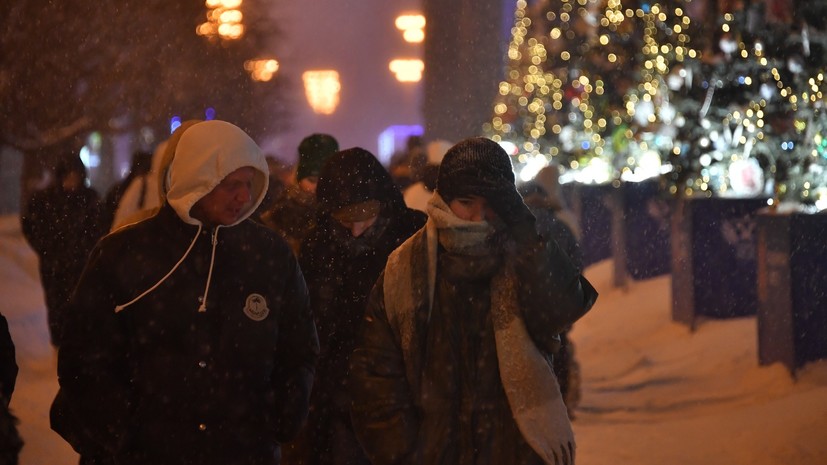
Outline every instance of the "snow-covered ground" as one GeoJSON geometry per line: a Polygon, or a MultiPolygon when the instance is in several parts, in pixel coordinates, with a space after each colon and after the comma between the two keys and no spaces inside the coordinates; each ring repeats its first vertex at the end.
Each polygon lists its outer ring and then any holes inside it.
{"type": "MultiPolygon", "coordinates": [[[[809,364],[799,371],[795,381],[782,365],[758,367],[756,318],[702,321],[694,332],[670,320],[670,278],[666,276],[630,284],[627,290],[612,288],[611,262],[604,261],[589,268],[586,274],[601,293],[597,306],[578,323],[572,333],[582,370],[583,384],[582,401],[574,425],[578,443],[577,465],[661,465],[665,464],[730,465],[827,464],[827,360],[809,364]]],[[[8,318],[20,368],[17,385],[10,407],[20,420],[19,427],[25,443],[20,465],[76,465],[78,456],[48,427],[48,408],[57,389],[54,352],[49,344],[43,298],[37,274],[37,259],[20,234],[18,217],[0,217],[0,311],[8,318]]]]}

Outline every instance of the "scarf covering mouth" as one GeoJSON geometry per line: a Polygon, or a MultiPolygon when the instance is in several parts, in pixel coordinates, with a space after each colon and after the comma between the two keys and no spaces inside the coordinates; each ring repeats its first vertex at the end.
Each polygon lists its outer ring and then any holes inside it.
{"type": "MultiPolygon", "coordinates": [[[[489,239],[494,234],[494,229],[491,224],[485,221],[471,221],[462,219],[455,215],[439,194],[435,192],[427,203],[426,211],[429,217],[425,227],[434,232],[438,239],[438,243],[450,252],[465,255],[478,255],[488,253],[485,246],[489,239]]],[[[429,253],[429,259],[436,258],[429,253]]]]}
{"type": "MultiPolygon", "coordinates": [[[[494,328],[496,350],[501,381],[513,416],[519,430],[530,447],[549,465],[573,463],[575,443],[574,435],[560,389],[549,360],[537,347],[526,328],[518,293],[518,281],[512,257],[507,256],[503,266],[491,280],[491,316],[494,328]]],[[[398,337],[406,363],[417,358],[415,344],[421,339],[417,333],[417,310],[426,311],[425,322],[429,324],[434,300],[438,244],[451,252],[492,253],[486,244],[494,228],[486,222],[473,222],[459,219],[436,191],[426,206],[429,218],[424,228],[392,253],[385,268],[384,301],[388,319],[398,337]],[[427,271],[427,280],[414,276],[414,270],[427,271]],[[420,266],[422,258],[426,258],[427,266],[420,266]],[[421,237],[423,231],[426,239],[424,245],[421,237]],[[424,248],[427,256],[421,257],[424,248]]],[[[408,379],[415,382],[419,374],[408,372],[408,379]]]]}

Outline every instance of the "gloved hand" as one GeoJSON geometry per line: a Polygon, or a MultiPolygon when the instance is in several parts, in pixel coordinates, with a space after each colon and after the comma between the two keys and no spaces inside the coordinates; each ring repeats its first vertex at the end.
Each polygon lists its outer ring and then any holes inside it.
{"type": "Polygon", "coordinates": [[[535,228],[536,219],[524,202],[522,198],[512,184],[508,183],[483,191],[482,195],[486,200],[489,206],[506,226],[511,237],[519,244],[536,246],[540,241],[535,228]]]}
{"type": "Polygon", "coordinates": [[[489,206],[508,227],[512,227],[518,224],[528,222],[534,224],[535,218],[514,186],[509,183],[504,183],[504,185],[499,185],[483,191],[482,195],[486,200],[489,206]]]}

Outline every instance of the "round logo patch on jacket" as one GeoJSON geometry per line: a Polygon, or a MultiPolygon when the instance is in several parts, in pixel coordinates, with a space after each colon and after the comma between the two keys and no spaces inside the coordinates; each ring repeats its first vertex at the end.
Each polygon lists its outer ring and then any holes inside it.
{"type": "Polygon", "coordinates": [[[263,321],[269,314],[270,310],[267,306],[267,302],[263,296],[254,292],[248,296],[245,303],[244,312],[246,316],[255,321],[263,321]]]}

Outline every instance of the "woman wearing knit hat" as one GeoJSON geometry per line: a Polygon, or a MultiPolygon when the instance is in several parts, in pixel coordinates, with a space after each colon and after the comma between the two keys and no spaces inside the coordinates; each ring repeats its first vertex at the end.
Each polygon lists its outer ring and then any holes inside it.
{"type": "Polygon", "coordinates": [[[318,209],[317,226],[301,247],[300,263],[309,289],[311,303],[319,331],[321,352],[317,370],[317,380],[311,400],[311,414],[299,441],[285,450],[285,463],[356,465],[369,463],[353,432],[349,416],[349,398],[345,389],[349,356],[353,349],[370,290],[384,267],[388,254],[425,224],[426,214],[405,207],[400,191],[387,171],[372,153],[360,148],[352,148],[337,153],[329,158],[320,172],[317,194],[318,209]]]}
{"type": "Polygon", "coordinates": [[[596,300],[597,293],[553,240],[545,240],[536,232],[535,219],[516,190],[509,157],[493,140],[475,137],[456,144],[446,154],[439,171],[436,191],[428,204],[428,223],[389,256],[384,272],[371,293],[362,328],[363,333],[351,357],[349,385],[354,428],[373,465],[401,463],[448,464],[573,464],[575,446],[572,428],[548,359],[558,346],[557,334],[585,314],[596,300]]]}

